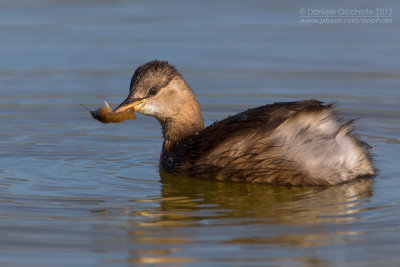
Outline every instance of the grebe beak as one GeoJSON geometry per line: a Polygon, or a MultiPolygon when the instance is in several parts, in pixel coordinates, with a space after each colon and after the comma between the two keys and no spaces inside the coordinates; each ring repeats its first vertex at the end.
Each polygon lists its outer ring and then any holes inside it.
{"type": "Polygon", "coordinates": [[[128,95],[127,99],[122,102],[115,110],[116,113],[124,111],[131,108],[135,111],[137,111],[139,110],[146,104],[147,100],[146,98],[133,98],[129,96],[128,95]]]}

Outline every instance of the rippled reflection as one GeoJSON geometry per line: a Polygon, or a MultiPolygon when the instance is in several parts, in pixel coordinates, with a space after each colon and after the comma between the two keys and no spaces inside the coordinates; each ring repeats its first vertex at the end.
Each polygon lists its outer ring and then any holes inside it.
{"type": "MultiPolygon", "coordinates": [[[[357,208],[364,200],[372,195],[371,187],[372,179],[362,179],[340,185],[328,187],[300,187],[261,185],[234,183],[223,183],[183,177],[160,172],[163,184],[161,205],[162,211],[166,213],[168,219],[178,221],[183,218],[182,211],[194,211],[206,208],[219,211],[217,217],[256,218],[262,219],[266,222],[271,223],[309,224],[328,222],[341,223],[356,220],[355,215],[362,210],[357,208]]],[[[199,216],[198,222],[207,217],[199,216]]],[[[162,222],[166,217],[160,216],[162,222]]]]}
{"type": "MultiPolygon", "coordinates": [[[[160,206],[147,210],[137,211],[131,215],[136,219],[132,224],[142,230],[130,232],[133,241],[139,243],[159,246],[161,250],[151,251],[144,250],[138,251],[133,251],[128,261],[140,263],[173,263],[196,261],[196,256],[188,257],[187,246],[195,247],[203,242],[203,238],[212,240],[213,246],[255,246],[260,247],[278,245],[301,248],[322,246],[330,243],[336,239],[356,239],[360,235],[359,231],[336,228],[333,235],[332,230],[324,225],[338,225],[358,221],[358,214],[364,210],[363,206],[373,194],[371,187],[374,181],[370,179],[363,179],[340,185],[329,187],[297,187],[225,183],[182,177],[160,172],[162,187],[161,198],[146,200],[152,202],[156,202],[160,206]],[[209,232],[203,232],[204,226],[213,230],[209,232]],[[176,256],[184,252],[187,257],[181,258],[176,256]]],[[[236,255],[229,259],[221,255],[216,255],[214,260],[241,262],[276,261],[280,264],[298,262],[296,263],[324,262],[319,257],[299,257],[274,259],[258,255],[251,257],[251,253],[245,257],[236,255]]]]}

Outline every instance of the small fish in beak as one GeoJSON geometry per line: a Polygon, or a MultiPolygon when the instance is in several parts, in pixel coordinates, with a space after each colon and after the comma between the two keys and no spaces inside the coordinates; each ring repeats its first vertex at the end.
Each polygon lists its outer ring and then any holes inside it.
{"type": "Polygon", "coordinates": [[[105,102],[105,106],[101,107],[94,111],[89,110],[89,109],[84,106],[90,113],[94,119],[95,119],[103,123],[118,123],[127,120],[132,120],[136,119],[136,116],[134,112],[134,109],[129,107],[119,111],[113,111],[106,101],[105,102]]]}

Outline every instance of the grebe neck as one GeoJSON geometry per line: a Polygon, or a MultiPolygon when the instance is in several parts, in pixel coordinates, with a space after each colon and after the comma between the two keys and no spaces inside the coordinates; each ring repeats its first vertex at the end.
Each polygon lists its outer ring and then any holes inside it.
{"type": "Polygon", "coordinates": [[[188,136],[193,135],[205,128],[204,125],[203,119],[200,114],[196,119],[192,118],[186,118],[186,120],[182,120],[182,118],[176,119],[161,123],[162,127],[164,141],[163,146],[163,151],[168,151],[172,146],[188,136]]]}

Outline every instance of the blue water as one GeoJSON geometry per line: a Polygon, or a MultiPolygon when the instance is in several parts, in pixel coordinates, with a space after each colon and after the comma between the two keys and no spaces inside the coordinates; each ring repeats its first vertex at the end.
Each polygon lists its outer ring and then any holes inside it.
{"type": "Polygon", "coordinates": [[[213,1],[79,1],[3,0],[0,6],[0,266],[336,266],[396,266],[400,260],[400,165],[400,94],[399,19],[400,5],[398,1],[339,1],[325,5],[317,1],[224,1],[217,3],[213,1]],[[155,119],[139,115],[135,121],[104,125],[91,119],[80,103],[96,109],[106,100],[115,107],[126,97],[131,76],[135,68],[152,59],[168,60],[178,68],[197,95],[207,124],[248,108],[274,102],[316,98],[329,102],[337,101],[338,114],[346,118],[357,118],[357,131],[363,140],[371,144],[379,175],[374,179],[325,188],[281,187],[263,185],[229,184],[175,177],[159,173],[158,160],[162,142],[160,126],[155,119]],[[301,24],[299,8],[363,9],[392,8],[392,23],[368,24],[301,24]]]}

